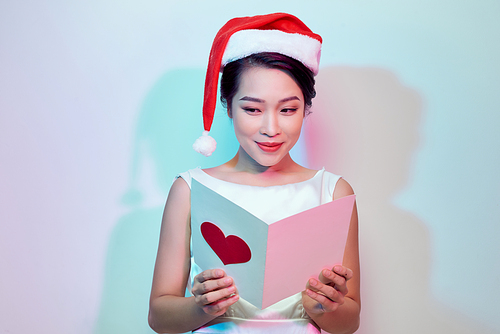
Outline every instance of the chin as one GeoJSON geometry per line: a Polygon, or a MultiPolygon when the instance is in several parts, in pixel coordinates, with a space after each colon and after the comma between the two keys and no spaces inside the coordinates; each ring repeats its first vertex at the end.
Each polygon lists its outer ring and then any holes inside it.
{"type": "Polygon", "coordinates": [[[282,152],[287,152],[285,147],[283,147],[278,151],[271,153],[267,153],[260,150],[260,148],[256,147],[255,148],[250,146],[248,150],[242,147],[245,152],[246,152],[247,156],[257,164],[263,167],[271,167],[275,165],[279,164],[286,155],[282,152]]]}
{"type": "Polygon", "coordinates": [[[269,157],[258,159],[254,159],[254,161],[258,163],[260,165],[266,167],[271,167],[280,163],[283,158],[283,156],[278,156],[280,157],[269,157]]]}

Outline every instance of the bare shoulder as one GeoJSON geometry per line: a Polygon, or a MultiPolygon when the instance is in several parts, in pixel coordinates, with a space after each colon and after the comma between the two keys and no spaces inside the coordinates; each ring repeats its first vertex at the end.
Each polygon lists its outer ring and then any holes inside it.
{"type": "Polygon", "coordinates": [[[189,203],[190,199],[190,189],[187,183],[183,178],[179,177],[174,182],[171,187],[167,200],[167,204],[170,203],[180,204],[181,203],[189,203]]]}
{"type": "Polygon", "coordinates": [[[354,192],[351,186],[345,179],[341,178],[340,178],[337,183],[334,191],[333,198],[334,200],[354,194],[354,192]]]}
{"type": "Polygon", "coordinates": [[[190,189],[188,183],[181,177],[178,177],[173,183],[170,192],[174,191],[175,192],[179,192],[190,193],[190,189]]]}

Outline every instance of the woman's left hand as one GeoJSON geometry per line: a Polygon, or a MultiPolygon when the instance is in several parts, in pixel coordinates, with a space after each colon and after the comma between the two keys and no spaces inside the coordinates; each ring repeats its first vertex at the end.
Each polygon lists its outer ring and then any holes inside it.
{"type": "Polygon", "coordinates": [[[305,291],[302,292],[302,300],[304,308],[309,315],[335,311],[338,307],[344,303],[344,296],[348,293],[347,284],[346,286],[347,281],[353,277],[353,273],[351,269],[344,267],[340,265],[336,265],[332,270],[325,269],[321,271],[318,279],[312,278],[308,280],[305,291]]]}

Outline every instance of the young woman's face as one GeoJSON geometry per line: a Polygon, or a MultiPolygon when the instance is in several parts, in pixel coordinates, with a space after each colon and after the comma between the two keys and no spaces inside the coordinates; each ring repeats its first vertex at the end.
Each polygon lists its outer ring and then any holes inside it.
{"type": "Polygon", "coordinates": [[[286,156],[299,138],[303,120],[305,104],[301,89],[289,75],[279,70],[259,67],[247,69],[242,75],[238,90],[233,99],[230,107],[236,136],[242,149],[257,163],[262,166],[272,166],[277,164],[286,156]]]}

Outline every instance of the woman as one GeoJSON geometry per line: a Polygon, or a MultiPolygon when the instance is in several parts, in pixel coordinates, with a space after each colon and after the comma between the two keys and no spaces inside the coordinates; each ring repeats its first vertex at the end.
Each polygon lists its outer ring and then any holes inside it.
{"type": "MultiPolygon", "coordinates": [[[[323,170],[317,171],[300,166],[291,159],[289,152],[299,138],[303,120],[315,96],[313,75],[318,71],[321,37],[313,33],[296,17],[279,13],[260,16],[234,19],[228,22],[216,36],[211,54],[205,87],[204,116],[205,132],[197,148],[208,156],[214,149],[214,140],[207,136],[213,117],[219,68],[223,67],[221,86],[221,99],[233,121],[235,134],[240,146],[234,158],[222,165],[204,170],[196,169],[180,174],[170,191],[165,208],[151,296],[149,320],[151,326],[156,332],[237,333],[319,333],[320,328],[332,333],[352,333],[358,328],[360,308],[357,216],[355,207],[352,216],[342,265],[322,270],[317,277],[304,282],[304,291],[281,301],[263,310],[258,309],[238,296],[237,283],[221,269],[200,270],[191,260],[190,245],[190,185],[193,178],[263,219],[277,220],[335,199],[354,194],[346,180],[323,170]],[[190,275],[192,280],[191,297],[183,297],[190,275]]],[[[315,249],[303,249],[314,257],[315,249]]],[[[284,281],[290,273],[283,273],[284,281]]]]}

